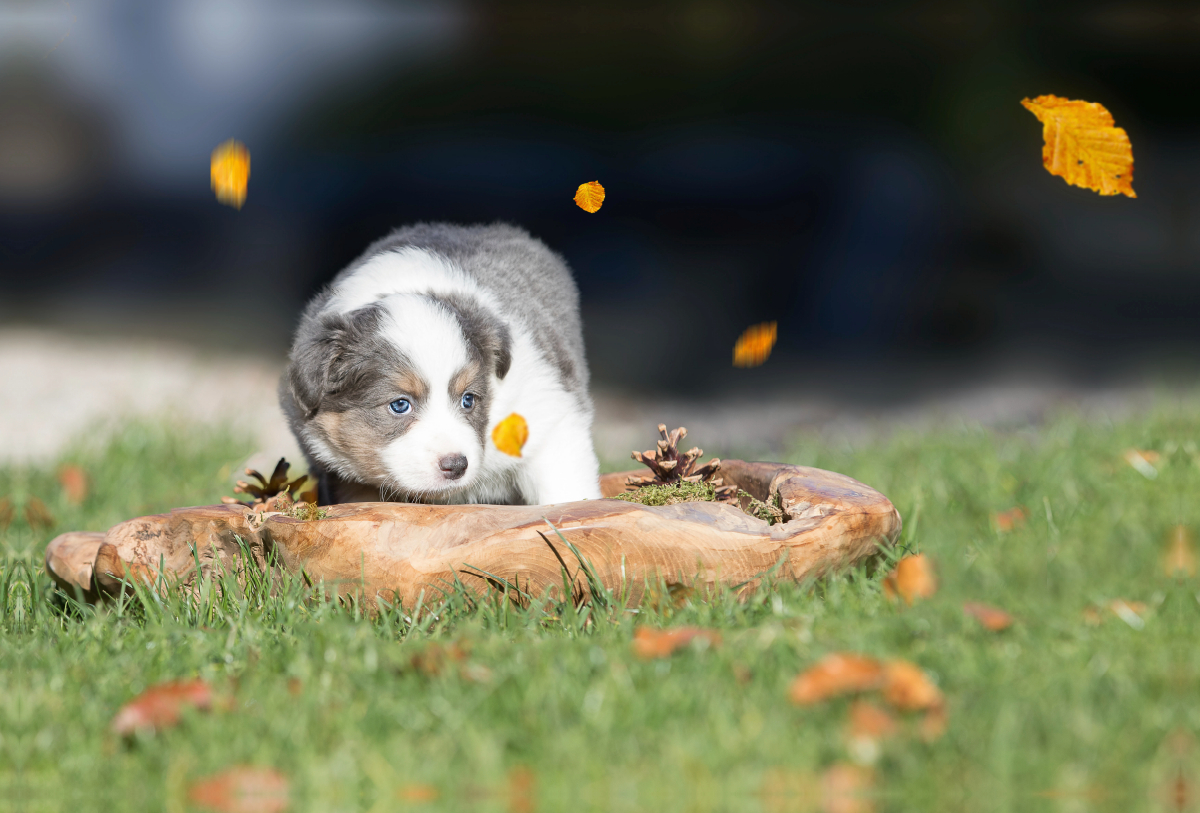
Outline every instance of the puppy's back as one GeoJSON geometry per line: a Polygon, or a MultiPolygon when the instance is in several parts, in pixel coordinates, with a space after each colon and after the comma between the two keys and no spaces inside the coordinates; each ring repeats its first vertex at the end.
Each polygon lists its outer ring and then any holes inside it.
{"type": "Polygon", "coordinates": [[[408,247],[426,249],[449,259],[499,304],[504,319],[517,322],[559,374],[563,386],[587,404],[588,371],[582,336],[578,291],[564,259],[521,228],[503,223],[464,226],[444,223],[419,223],[400,228],[369,246],[362,256],[339,274],[332,283],[337,286],[373,257],[408,247]]]}

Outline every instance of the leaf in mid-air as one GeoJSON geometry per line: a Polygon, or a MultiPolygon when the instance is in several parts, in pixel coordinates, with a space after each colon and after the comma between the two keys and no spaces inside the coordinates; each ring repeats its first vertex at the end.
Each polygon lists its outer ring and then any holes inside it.
{"type": "Polygon", "coordinates": [[[240,209],[245,201],[250,170],[250,154],[245,145],[231,138],[214,149],[211,155],[211,185],[220,203],[240,209]]]}
{"type": "Polygon", "coordinates": [[[575,203],[582,209],[590,213],[596,213],[601,207],[605,197],[604,187],[597,181],[581,184],[578,188],[574,198],[575,203]]]}
{"type": "Polygon", "coordinates": [[[520,414],[512,413],[497,424],[492,431],[492,438],[495,445],[501,452],[516,457],[520,457],[522,449],[528,439],[529,433],[526,421],[520,414]]]}
{"type": "Polygon", "coordinates": [[[1064,178],[1069,184],[1093,190],[1102,195],[1124,194],[1132,198],[1137,197],[1132,187],[1133,159],[1131,143],[1125,130],[1114,126],[1114,118],[1105,107],[1097,103],[1066,99],[1051,95],[1044,95],[1032,100],[1024,99],[1021,103],[1043,123],[1043,163],[1050,173],[1064,178]]]}
{"type": "Polygon", "coordinates": [[[759,366],[767,360],[776,342],[777,334],[777,322],[756,324],[745,330],[736,342],[733,354],[733,366],[738,367],[754,367],[759,366]]]}

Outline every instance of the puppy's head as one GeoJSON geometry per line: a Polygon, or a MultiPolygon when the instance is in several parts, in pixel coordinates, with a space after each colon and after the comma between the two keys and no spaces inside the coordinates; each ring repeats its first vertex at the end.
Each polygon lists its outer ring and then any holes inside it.
{"type": "Polygon", "coordinates": [[[285,384],[297,408],[301,433],[318,461],[348,479],[380,486],[384,493],[435,501],[447,500],[476,483],[484,453],[493,380],[505,377],[511,362],[511,338],[507,327],[487,308],[470,296],[394,294],[352,312],[318,315],[301,328],[292,355],[285,384]]]}

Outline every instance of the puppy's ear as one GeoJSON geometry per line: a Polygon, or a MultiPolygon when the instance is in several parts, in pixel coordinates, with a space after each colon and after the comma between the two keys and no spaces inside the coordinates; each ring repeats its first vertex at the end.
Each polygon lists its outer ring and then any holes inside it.
{"type": "Polygon", "coordinates": [[[371,359],[358,352],[376,331],[382,312],[377,306],[371,305],[346,314],[329,314],[308,319],[302,324],[292,351],[286,378],[292,396],[300,407],[305,420],[311,419],[327,399],[336,399],[339,394],[355,383],[357,379],[369,371],[371,359]]]}
{"type": "Polygon", "coordinates": [[[512,359],[512,341],[511,334],[506,324],[497,320],[497,328],[493,351],[493,356],[496,374],[498,379],[504,379],[511,365],[512,359]]]}

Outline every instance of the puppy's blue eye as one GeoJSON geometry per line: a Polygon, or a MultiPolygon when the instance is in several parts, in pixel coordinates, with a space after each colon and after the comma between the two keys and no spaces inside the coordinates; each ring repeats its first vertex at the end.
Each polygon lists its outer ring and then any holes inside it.
{"type": "Polygon", "coordinates": [[[475,400],[475,396],[471,393],[465,393],[462,397],[461,404],[464,409],[469,409],[473,408],[475,400]]]}
{"type": "Polygon", "coordinates": [[[408,413],[411,409],[411,403],[406,399],[401,398],[394,401],[389,404],[389,409],[396,414],[403,414],[408,413]]]}

